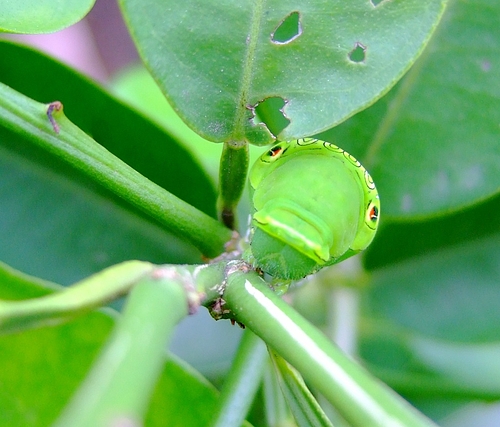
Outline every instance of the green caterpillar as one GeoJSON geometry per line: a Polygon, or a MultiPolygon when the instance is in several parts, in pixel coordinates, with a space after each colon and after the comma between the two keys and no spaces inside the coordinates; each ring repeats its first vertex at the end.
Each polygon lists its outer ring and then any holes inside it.
{"type": "Polygon", "coordinates": [[[257,159],[249,174],[252,204],[254,208],[250,241],[250,258],[256,267],[278,279],[297,280],[317,271],[323,267],[337,263],[365,249],[373,240],[379,222],[380,204],[378,193],[371,177],[363,166],[352,155],[329,142],[308,138],[278,143],[257,159]]]}

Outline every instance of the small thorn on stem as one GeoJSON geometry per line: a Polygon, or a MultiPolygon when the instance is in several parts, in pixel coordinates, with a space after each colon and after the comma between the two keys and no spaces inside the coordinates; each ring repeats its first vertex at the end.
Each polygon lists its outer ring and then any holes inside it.
{"type": "Polygon", "coordinates": [[[59,134],[60,130],[60,128],[55,119],[53,115],[54,112],[57,112],[62,110],[63,106],[61,102],[59,101],[55,101],[48,104],[47,111],[47,115],[50,122],[56,134],[59,134]]]}

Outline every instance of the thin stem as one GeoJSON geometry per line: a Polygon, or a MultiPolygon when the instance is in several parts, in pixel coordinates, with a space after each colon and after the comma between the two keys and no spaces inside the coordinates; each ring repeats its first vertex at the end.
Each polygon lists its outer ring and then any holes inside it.
{"type": "Polygon", "coordinates": [[[292,415],[283,395],[276,372],[271,360],[269,358],[269,362],[264,373],[263,384],[263,390],[266,418],[267,424],[272,427],[279,426],[295,425],[292,415]]]}
{"type": "Polygon", "coordinates": [[[251,331],[246,330],[243,336],[232,366],[227,377],[226,377],[219,401],[218,409],[214,411],[215,416],[210,427],[241,426],[254,399],[256,393],[261,381],[263,371],[267,357],[267,350],[265,344],[255,335],[251,331]]]}
{"type": "MultiPolygon", "coordinates": [[[[140,280],[153,272],[155,266],[147,262],[129,261],[124,263],[115,265],[58,292],[37,298],[15,301],[0,301],[0,333],[10,333],[31,328],[58,323],[103,305],[127,293],[140,280]]],[[[19,279],[26,280],[26,276],[22,275],[19,279]]]]}
{"type": "MultiPolygon", "coordinates": [[[[66,288],[61,287],[60,292],[56,292],[36,298],[12,301],[0,300],[0,333],[10,333],[65,321],[108,303],[121,296],[125,295],[142,280],[162,276],[167,276],[183,286],[189,306],[189,311],[194,313],[204,299],[212,301],[220,296],[220,285],[224,282],[226,267],[226,262],[203,265],[171,265],[157,266],[146,262],[136,261],[128,261],[108,268],[66,288]]],[[[40,284],[40,280],[23,274],[13,269],[0,265],[0,279],[21,285],[26,282],[40,284]]]]}
{"type": "Polygon", "coordinates": [[[316,427],[334,427],[315,398],[306,385],[301,375],[287,362],[275,352],[271,350],[270,354],[278,376],[281,388],[296,421],[299,426],[316,427]]]}
{"type": "Polygon", "coordinates": [[[249,160],[248,144],[238,145],[225,143],[222,153],[219,174],[220,186],[218,205],[219,217],[228,228],[235,229],[235,210],[243,192],[245,186],[249,160]]]}

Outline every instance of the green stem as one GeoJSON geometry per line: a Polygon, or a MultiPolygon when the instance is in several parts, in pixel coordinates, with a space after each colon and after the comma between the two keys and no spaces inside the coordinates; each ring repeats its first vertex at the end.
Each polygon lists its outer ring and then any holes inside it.
{"type": "Polygon", "coordinates": [[[169,278],[160,277],[155,280],[150,278],[143,280],[134,287],[130,293],[123,314],[105,347],[87,377],[54,426],[93,427],[120,425],[142,425],[142,421],[148,405],[149,399],[165,361],[165,350],[175,325],[188,314],[188,306],[184,287],[169,278]]]}
{"type": "Polygon", "coordinates": [[[229,275],[224,296],[226,307],[234,313],[236,320],[243,323],[269,344],[301,373],[307,381],[327,398],[353,426],[366,427],[385,427],[389,426],[422,427],[435,426],[432,422],[405,401],[387,386],[379,381],[353,360],[343,353],[318,330],[272,292],[261,278],[256,274],[235,270],[229,275]]]}
{"type": "MultiPolygon", "coordinates": [[[[171,265],[157,266],[146,262],[136,261],[129,261],[108,268],[67,288],[62,287],[60,291],[36,298],[12,301],[0,300],[0,334],[16,332],[27,329],[62,322],[108,303],[121,296],[125,295],[140,281],[148,277],[168,276],[174,281],[183,285],[189,305],[191,311],[195,311],[200,305],[203,298],[211,302],[220,296],[220,288],[225,278],[227,264],[223,262],[205,265],[171,265]]],[[[5,267],[0,264],[0,280],[11,280],[17,283],[27,282],[38,283],[41,281],[11,269],[4,271],[5,267]]]]}
{"type": "Polygon", "coordinates": [[[286,398],[289,407],[294,416],[298,426],[317,427],[332,427],[332,424],[309,389],[307,387],[301,375],[287,362],[275,352],[271,350],[270,353],[272,361],[275,367],[282,391],[286,398]]]}
{"type": "Polygon", "coordinates": [[[263,371],[267,357],[267,350],[265,344],[255,335],[251,331],[247,330],[244,334],[232,366],[226,379],[220,396],[218,409],[214,411],[215,415],[210,427],[240,426],[243,422],[252,403],[262,378],[263,371]]]}
{"type": "Polygon", "coordinates": [[[220,218],[227,227],[231,229],[235,229],[235,210],[243,192],[245,186],[249,160],[248,144],[235,144],[225,143],[221,156],[219,175],[219,185],[220,189],[219,193],[218,208],[220,218]]]}
{"type": "Polygon", "coordinates": [[[64,321],[77,315],[101,306],[125,294],[141,279],[152,273],[156,267],[150,263],[137,261],[130,261],[113,266],[58,292],[37,298],[15,301],[0,301],[0,333],[11,333],[26,329],[64,321]]]}
{"type": "Polygon", "coordinates": [[[66,118],[61,110],[53,109],[52,116],[58,127],[53,127],[47,115],[48,105],[38,103],[0,83],[0,120],[5,127],[17,134],[22,134],[26,145],[25,149],[36,148],[68,164],[92,181],[124,200],[132,206],[144,212],[172,233],[196,246],[205,256],[214,257],[223,252],[225,243],[231,238],[230,231],[217,221],[153,183],[105,149],[66,118]]]}
{"type": "Polygon", "coordinates": [[[268,426],[296,426],[294,419],[291,413],[281,389],[276,371],[269,357],[264,375],[263,382],[263,392],[266,420],[268,426]]]}

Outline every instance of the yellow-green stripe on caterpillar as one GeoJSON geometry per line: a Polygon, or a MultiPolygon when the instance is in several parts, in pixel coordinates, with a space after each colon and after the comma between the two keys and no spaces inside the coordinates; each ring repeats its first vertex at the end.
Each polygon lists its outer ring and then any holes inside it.
{"type": "Polygon", "coordinates": [[[378,193],[371,177],[363,166],[350,154],[333,144],[315,139],[308,138],[278,143],[257,159],[249,174],[253,212],[250,246],[251,258],[255,266],[274,277],[295,280],[306,276],[325,266],[337,263],[365,249],[373,239],[379,222],[380,204],[378,193]]]}

